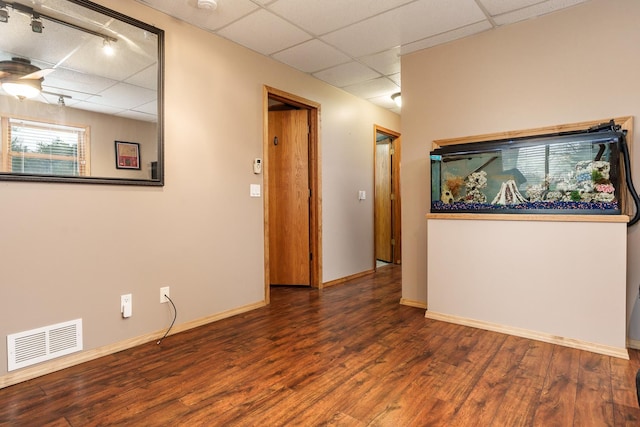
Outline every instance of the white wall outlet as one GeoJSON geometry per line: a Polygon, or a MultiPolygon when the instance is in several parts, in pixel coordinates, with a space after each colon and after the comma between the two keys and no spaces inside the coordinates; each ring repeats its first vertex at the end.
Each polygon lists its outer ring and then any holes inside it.
{"type": "Polygon", "coordinates": [[[164,296],[170,297],[170,287],[166,286],[168,287],[161,287],[160,290],[160,303],[167,303],[170,301],[164,296]]]}
{"type": "Polygon", "coordinates": [[[126,318],[131,317],[132,313],[132,294],[124,294],[126,295],[121,295],[121,313],[123,318],[126,318]]]}

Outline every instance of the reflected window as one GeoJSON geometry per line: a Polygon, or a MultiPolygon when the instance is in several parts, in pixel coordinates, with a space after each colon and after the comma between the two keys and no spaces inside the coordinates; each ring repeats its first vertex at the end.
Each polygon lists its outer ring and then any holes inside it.
{"type": "Polygon", "coordinates": [[[23,174],[43,174],[57,176],[90,176],[89,154],[89,131],[87,127],[78,127],[26,120],[9,117],[2,117],[3,128],[7,129],[3,143],[3,172],[23,174]]]}

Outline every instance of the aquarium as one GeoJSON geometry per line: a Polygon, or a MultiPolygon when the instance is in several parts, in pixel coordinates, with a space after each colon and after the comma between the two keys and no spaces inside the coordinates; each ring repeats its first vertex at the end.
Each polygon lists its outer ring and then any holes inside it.
{"type": "Polygon", "coordinates": [[[569,132],[542,136],[451,145],[436,148],[430,153],[431,169],[431,213],[548,213],[571,214],[621,214],[621,181],[620,151],[624,133],[610,129],[597,131],[569,132]]]}

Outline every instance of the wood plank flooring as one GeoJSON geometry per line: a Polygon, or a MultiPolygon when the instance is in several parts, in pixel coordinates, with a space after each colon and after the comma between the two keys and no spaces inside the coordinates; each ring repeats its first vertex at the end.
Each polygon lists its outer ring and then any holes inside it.
{"type": "Polygon", "coordinates": [[[303,288],[273,288],[270,306],[169,337],[159,346],[154,342],[0,390],[0,426],[87,426],[110,425],[147,426],[547,426],[640,426],[640,413],[635,393],[635,374],[640,365],[640,354],[633,350],[629,361],[516,337],[425,319],[423,310],[400,305],[400,267],[390,265],[371,275],[320,291],[303,288]]]}

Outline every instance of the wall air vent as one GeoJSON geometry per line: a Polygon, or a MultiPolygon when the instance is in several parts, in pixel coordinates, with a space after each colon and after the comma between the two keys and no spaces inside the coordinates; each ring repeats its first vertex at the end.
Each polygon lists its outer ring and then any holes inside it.
{"type": "Polygon", "coordinates": [[[52,359],[82,350],[83,346],[82,337],[82,318],[70,321],[61,323],[18,333],[7,335],[8,365],[8,371],[14,370],[52,359]]]}

